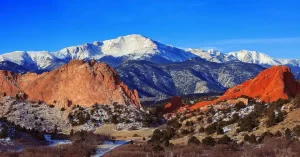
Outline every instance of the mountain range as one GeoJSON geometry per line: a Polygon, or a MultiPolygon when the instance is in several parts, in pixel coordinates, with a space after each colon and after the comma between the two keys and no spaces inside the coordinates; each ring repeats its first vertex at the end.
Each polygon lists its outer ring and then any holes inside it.
{"type": "Polygon", "coordinates": [[[139,91],[140,96],[145,98],[156,97],[165,97],[177,95],[184,95],[200,93],[223,93],[229,88],[241,83],[251,78],[253,78],[260,72],[265,69],[259,65],[240,62],[233,62],[219,63],[209,62],[200,58],[193,58],[186,61],[169,64],[157,64],[147,61],[128,61],[117,67],[116,69],[122,80],[130,87],[139,91]]]}
{"type": "Polygon", "coordinates": [[[135,35],[122,36],[115,39],[94,42],[76,46],[67,47],[55,52],[41,51],[16,51],[0,55],[0,70],[7,70],[19,73],[33,72],[40,73],[47,71],[51,71],[58,68],[74,59],[85,60],[94,60],[107,63],[118,71],[122,81],[126,83],[130,88],[137,89],[141,97],[165,97],[175,95],[215,92],[224,92],[229,88],[241,83],[253,77],[266,68],[276,65],[289,65],[296,78],[300,78],[300,59],[277,59],[260,52],[243,50],[237,52],[223,53],[217,50],[190,49],[183,49],[161,43],[141,35],[133,34],[135,35]]]}
{"type": "Polygon", "coordinates": [[[55,52],[43,51],[16,51],[0,55],[0,62],[7,61],[17,64],[31,71],[46,71],[55,69],[73,59],[78,59],[89,60],[93,59],[107,62],[112,66],[116,67],[126,61],[131,60],[146,60],[155,63],[166,63],[181,62],[196,57],[200,57],[208,61],[213,62],[222,63],[230,61],[242,61],[242,62],[258,64],[267,67],[277,65],[288,65],[296,68],[300,68],[300,59],[277,59],[260,52],[243,50],[236,52],[231,52],[227,54],[221,52],[217,50],[190,49],[182,49],[172,46],[160,43],[156,41],[141,35],[133,34],[135,35],[122,36],[115,39],[100,41],[96,41],[90,44],[87,43],[82,45],[67,47],[55,52]]]}

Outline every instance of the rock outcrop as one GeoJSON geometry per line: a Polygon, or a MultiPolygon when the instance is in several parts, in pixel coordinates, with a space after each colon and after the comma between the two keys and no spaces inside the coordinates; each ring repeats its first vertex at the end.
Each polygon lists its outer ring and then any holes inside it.
{"type": "Polygon", "coordinates": [[[137,91],[135,90],[130,90],[120,79],[116,71],[106,64],[93,61],[85,62],[81,60],[72,60],[71,62],[53,71],[40,74],[32,73],[28,73],[24,75],[14,73],[7,71],[0,71],[0,92],[8,96],[14,96],[22,91],[27,95],[29,100],[36,101],[42,101],[48,104],[57,105],[61,107],[69,107],[73,105],[91,106],[95,104],[113,104],[115,103],[127,105],[134,105],[138,107],[141,107],[137,91]]]}
{"type": "Polygon", "coordinates": [[[169,113],[174,111],[178,109],[183,106],[184,106],[180,97],[178,96],[174,96],[171,100],[170,102],[165,105],[165,113],[169,113]]]}
{"type": "Polygon", "coordinates": [[[63,112],[58,108],[52,107],[44,103],[32,102],[26,101],[22,101],[12,97],[6,96],[8,97],[3,97],[0,101],[0,117],[5,119],[11,123],[30,130],[34,129],[42,132],[44,131],[49,132],[53,132],[56,125],[59,132],[60,131],[67,130],[71,128],[71,124],[69,123],[68,116],[68,112],[63,112]]]}
{"type": "Polygon", "coordinates": [[[242,84],[228,90],[224,95],[213,101],[206,101],[198,103],[191,107],[191,109],[195,109],[203,107],[209,105],[218,103],[218,102],[237,98],[244,95],[250,97],[266,102],[273,102],[279,99],[287,99],[290,97],[295,97],[297,93],[300,93],[300,83],[294,80],[294,76],[291,72],[291,69],[287,66],[275,66],[261,72],[258,76],[253,79],[247,81],[242,84]]]}

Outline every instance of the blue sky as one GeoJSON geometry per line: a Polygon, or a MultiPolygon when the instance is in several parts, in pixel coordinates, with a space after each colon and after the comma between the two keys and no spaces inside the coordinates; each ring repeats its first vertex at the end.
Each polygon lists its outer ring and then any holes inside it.
{"type": "Polygon", "coordinates": [[[273,56],[283,58],[300,58],[300,2],[296,0],[200,0],[113,0],[74,0],[70,1],[62,0],[0,0],[0,53],[4,53],[16,50],[44,50],[55,51],[68,46],[77,45],[98,40],[99,41],[129,34],[141,34],[163,43],[185,48],[217,48],[224,52],[235,51],[243,49],[256,50],[261,51],[273,56]]]}

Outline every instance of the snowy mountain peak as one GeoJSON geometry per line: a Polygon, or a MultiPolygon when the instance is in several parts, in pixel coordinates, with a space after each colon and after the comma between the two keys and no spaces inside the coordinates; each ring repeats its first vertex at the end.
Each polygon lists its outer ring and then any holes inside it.
{"type": "Polygon", "coordinates": [[[274,58],[270,56],[260,52],[256,51],[240,50],[242,51],[234,52],[230,52],[229,55],[231,55],[235,57],[239,60],[243,62],[258,64],[265,65],[280,65],[281,63],[274,58]]]}
{"type": "Polygon", "coordinates": [[[148,38],[141,35],[133,34],[134,35],[122,36],[115,39],[103,41],[103,45],[101,48],[102,52],[107,55],[117,56],[117,57],[125,55],[133,54],[137,55],[154,54],[158,52],[157,48],[158,48],[157,44],[152,40],[148,38]]]}
{"type": "Polygon", "coordinates": [[[210,49],[206,51],[207,50],[199,49],[194,49],[189,48],[189,49],[185,50],[188,51],[208,61],[212,62],[221,63],[231,61],[235,61],[238,60],[234,57],[230,55],[224,54],[219,51],[214,49],[210,49]]]}
{"type": "Polygon", "coordinates": [[[102,44],[103,43],[99,41],[95,41],[94,40],[93,45],[97,46],[101,46],[102,44]]]}

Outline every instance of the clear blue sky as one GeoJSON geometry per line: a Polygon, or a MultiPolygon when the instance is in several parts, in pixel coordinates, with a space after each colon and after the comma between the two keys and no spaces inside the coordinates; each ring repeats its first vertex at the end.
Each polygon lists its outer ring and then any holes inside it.
{"type": "Polygon", "coordinates": [[[185,48],[190,47],[195,48],[210,47],[214,47],[226,52],[243,49],[256,50],[264,52],[275,57],[288,58],[300,58],[300,0],[181,0],[75,0],[0,0],[0,53],[4,53],[16,50],[44,50],[55,51],[68,46],[77,45],[98,40],[99,41],[129,34],[141,34],[163,43],[185,48]]]}

